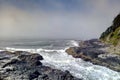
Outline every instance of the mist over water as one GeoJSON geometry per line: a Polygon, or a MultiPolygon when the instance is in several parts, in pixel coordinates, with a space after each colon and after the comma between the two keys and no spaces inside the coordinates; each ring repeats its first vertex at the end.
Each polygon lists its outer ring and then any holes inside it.
{"type": "Polygon", "coordinates": [[[96,65],[91,64],[93,63],[86,62],[79,58],[74,58],[70,55],[68,55],[65,51],[67,48],[72,47],[79,46],[78,43],[80,41],[70,40],[52,40],[40,41],[40,40],[36,42],[28,42],[28,43],[23,41],[22,43],[17,43],[20,45],[14,46],[14,44],[10,46],[12,47],[3,48],[3,50],[14,51],[26,51],[36,53],[38,53],[43,56],[44,60],[41,61],[43,64],[44,65],[57,69],[64,71],[66,70],[70,71],[71,74],[76,77],[81,78],[84,80],[120,80],[120,73],[109,69],[105,67],[96,65]]]}
{"type": "Polygon", "coordinates": [[[47,49],[63,49],[70,46],[72,47],[73,46],[79,46],[78,43],[79,42],[81,41],[79,40],[66,40],[62,39],[64,40],[60,39],[62,40],[55,39],[57,40],[53,39],[55,40],[45,39],[47,40],[43,39],[45,40],[37,39],[28,39],[26,40],[1,40],[0,43],[0,48],[4,48],[8,47],[13,48],[11,47],[15,48],[19,48],[24,49],[24,48],[29,49],[36,49],[40,48],[47,49]]]}
{"type": "Polygon", "coordinates": [[[103,31],[112,24],[112,21],[117,14],[119,13],[120,9],[120,1],[118,0],[0,0],[0,51],[2,50],[15,51],[26,51],[31,52],[38,53],[43,56],[44,60],[42,62],[43,64],[51,67],[57,69],[64,70],[62,71],[68,70],[74,76],[79,78],[83,78],[83,80],[120,80],[120,73],[114,71],[102,66],[94,65],[92,63],[86,62],[81,59],[76,59],[69,55],[65,52],[66,48],[72,47],[79,46],[79,41],[82,40],[90,39],[95,38],[99,38],[99,37],[103,31]]]}
{"type": "Polygon", "coordinates": [[[83,39],[99,38],[100,34],[108,27],[112,24],[112,21],[115,16],[119,13],[119,2],[118,0],[114,0],[113,2],[110,0],[85,0],[50,0],[52,1],[46,0],[21,0],[0,0],[0,38],[3,39],[13,39],[18,38],[22,39],[27,38],[39,38],[44,39],[42,38],[53,39],[83,39]]]}

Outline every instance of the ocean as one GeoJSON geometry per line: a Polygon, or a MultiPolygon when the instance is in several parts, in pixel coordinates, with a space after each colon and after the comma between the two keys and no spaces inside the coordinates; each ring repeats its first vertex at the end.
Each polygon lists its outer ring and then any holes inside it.
{"type": "Polygon", "coordinates": [[[63,71],[68,70],[72,75],[76,77],[81,78],[84,80],[120,80],[120,73],[107,68],[102,66],[95,65],[89,62],[86,62],[79,58],[74,58],[70,55],[68,55],[65,51],[67,48],[72,47],[76,47],[74,46],[78,47],[79,45],[80,40],[12,40],[8,41],[2,40],[0,42],[0,48],[1,50],[16,51],[26,51],[36,53],[38,53],[43,56],[44,60],[40,61],[44,64],[43,65],[49,66],[53,68],[58,69],[63,71]]]}

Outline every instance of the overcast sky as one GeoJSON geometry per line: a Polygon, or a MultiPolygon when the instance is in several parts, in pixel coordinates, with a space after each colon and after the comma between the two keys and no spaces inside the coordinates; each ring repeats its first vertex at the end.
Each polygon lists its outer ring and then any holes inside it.
{"type": "Polygon", "coordinates": [[[103,31],[112,24],[112,22],[115,16],[119,14],[120,10],[120,0],[0,0],[0,38],[49,38],[54,39],[52,38],[68,39],[72,38],[73,39],[85,39],[98,38],[103,31]]]}

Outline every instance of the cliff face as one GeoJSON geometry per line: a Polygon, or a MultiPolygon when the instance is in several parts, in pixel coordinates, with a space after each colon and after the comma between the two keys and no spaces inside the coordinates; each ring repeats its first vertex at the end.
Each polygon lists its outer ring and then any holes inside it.
{"type": "Polygon", "coordinates": [[[104,32],[102,34],[100,38],[100,40],[102,40],[104,42],[112,44],[116,46],[117,44],[117,47],[120,43],[120,14],[118,14],[113,21],[113,24],[104,32]]]}

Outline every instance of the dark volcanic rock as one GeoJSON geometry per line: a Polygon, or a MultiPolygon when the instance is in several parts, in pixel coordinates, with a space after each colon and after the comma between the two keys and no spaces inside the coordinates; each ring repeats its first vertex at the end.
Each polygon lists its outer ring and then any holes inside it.
{"type": "Polygon", "coordinates": [[[29,75],[29,78],[30,80],[40,77],[38,76],[42,74],[37,71],[36,71],[34,72],[29,75]]]}
{"type": "Polygon", "coordinates": [[[98,65],[105,66],[116,71],[119,71],[120,73],[120,56],[119,55],[111,54],[108,53],[102,50],[99,49],[109,46],[104,44],[98,40],[90,40],[88,41],[82,42],[82,45],[81,43],[79,44],[83,46],[77,47],[72,47],[66,50],[66,52],[70,55],[71,55],[76,58],[82,58],[83,60],[92,62],[94,64],[98,65]]]}
{"type": "Polygon", "coordinates": [[[19,59],[23,61],[28,61],[26,62],[30,61],[39,60],[43,60],[43,57],[41,55],[37,54],[32,54],[30,55],[22,55],[18,56],[19,59]]]}
{"type": "Polygon", "coordinates": [[[1,67],[4,68],[7,66],[14,64],[19,64],[21,62],[17,59],[13,59],[9,62],[8,62],[1,67]]]}
{"type": "Polygon", "coordinates": [[[7,51],[1,51],[0,54],[0,60],[7,59],[8,59],[14,56],[15,55],[11,52],[7,51]]]}
{"type": "MultiPolygon", "coordinates": [[[[34,54],[32,53],[26,54],[26,52],[24,52],[20,51],[25,54],[20,55],[22,54],[19,54],[17,58],[9,60],[9,61],[2,66],[3,71],[1,72],[0,73],[0,80],[82,80],[74,77],[67,71],[64,72],[60,70],[50,68],[50,67],[45,66],[44,67],[40,61],[41,60],[43,60],[43,57],[42,56],[38,54],[34,54]],[[11,67],[13,68],[8,68],[11,67]]],[[[9,53],[12,55],[16,57],[15,55],[16,51],[15,53],[9,53]]],[[[10,52],[1,52],[4,54],[8,53],[10,52]]]]}
{"type": "Polygon", "coordinates": [[[26,62],[31,66],[35,66],[43,64],[38,60],[43,60],[43,57],[41,55],[37,54],[33,54],[29,55],[21,55],[17,57],[22,61],[26,62]]]}
{"type": "Polygon", "coordinates": [[[78,58],[78,57],[82,58],[80,57],[85,57],[86,55],[86,58],[93,58],[91,59],[96,58],[99,56],[97,55],[104,54],[104,52],[98,49],[106,46],[104,45],[100,42],[100,41],[96,39],[93,39],[91,40],[86,41],[82,42],[84,41],[80,42],[80,47],[72,47],[66,50],[67,53],[71,55],[74,55],[72,56],[78,58]]]}
{"type": "Polygon", "coordinates": [[[27,55],[32,54],[26,51],[16,51],[12,53],[17,56],[24,54],[22,55],[27,55]]]}

